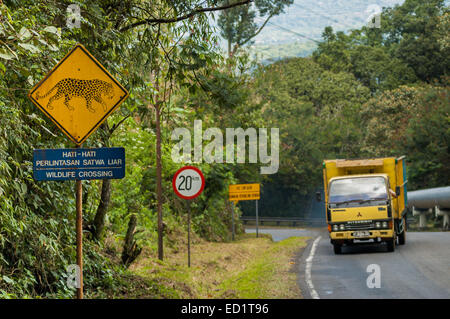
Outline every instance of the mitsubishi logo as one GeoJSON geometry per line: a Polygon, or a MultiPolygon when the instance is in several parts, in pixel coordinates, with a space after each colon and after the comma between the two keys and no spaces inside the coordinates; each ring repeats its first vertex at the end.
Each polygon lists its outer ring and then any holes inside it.
{"type": "Polygon", "coordinates": [[[359,212],[358,211],[357,217],[362,217],[362,214],[359,212]]]}

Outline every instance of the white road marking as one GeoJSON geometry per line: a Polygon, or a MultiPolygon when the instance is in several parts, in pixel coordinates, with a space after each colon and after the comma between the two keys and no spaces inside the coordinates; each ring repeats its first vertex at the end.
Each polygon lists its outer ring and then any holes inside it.
{"type": "Polygon", "coordinates": [[[318,236],[313,243],[309,256],[306,260],[306,267],[305,272],[306,282],[309,288],[311,297],[314,299],[320,299],[319,295],[318,294],[314,288],[312,281],[311,273],[312,263],[317,245],[321,238],[321,236],[318,236]]]}

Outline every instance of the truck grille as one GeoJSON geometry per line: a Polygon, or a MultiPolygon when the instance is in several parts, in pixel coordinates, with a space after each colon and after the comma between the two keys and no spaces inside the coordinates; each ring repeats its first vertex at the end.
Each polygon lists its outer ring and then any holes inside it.
{"type": "Polygon", "coordinates": [[[345,226],[346,230],[366,230],[375,228],[375,226],[373,222],[371,221],[367,221],[369,222],[351,223],[347,223],[345,226]]]}

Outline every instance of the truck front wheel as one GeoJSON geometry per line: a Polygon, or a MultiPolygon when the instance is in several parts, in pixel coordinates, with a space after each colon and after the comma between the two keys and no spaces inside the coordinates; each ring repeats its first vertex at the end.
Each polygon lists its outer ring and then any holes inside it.
{"type": "Polygon", "coordinates": [[[388,241],[387,242],[387,251],[389,252],[393,252],[395,249],[395,244],[396,240],[395,235],[393,238],[388,241]]]}
{"type": "Polygon", "coordinates": [[[333,244],[334,252],[336,254],[341,254],[342,252],[342,245],[338,244],[333,244]]]}

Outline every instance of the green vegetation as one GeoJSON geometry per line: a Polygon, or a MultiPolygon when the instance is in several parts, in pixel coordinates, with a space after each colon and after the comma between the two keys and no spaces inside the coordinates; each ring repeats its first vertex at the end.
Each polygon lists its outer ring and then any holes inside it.
{"type": "Polygon", "coordinates": [[[167,292],[177,298],[292,298],[300,298],[301,294],[297,285],[297,273],[293,267],[297,266],[294,260],[294,255],[306,245],[306,238],[294,237],[274,243],[268,235],[263,235],[258,238],[253,234],[242,234],[233,242],[217,243],[207,242],[197,239],[191,249],[191,268],[187,268],[187,257],[186,248],[176,253],[171,253],[167,260],[160,262],[150,255],[138,260],[130,269],[148,282],[154,282],[163,283],[165,287],[172,287],[167,292]]]}
{"type": "Polygon", "coordinates": [[[233,274],[233,276],[223,282],[222,286],[225,291],[236,291],[236,297],[241,298],[258,299],[256,298],[275,299],[300,298],[301,294],[297,285],[297,272],[294,268],[296,264],[294,257],[298,252],[299,247],[306,247],[305,238],[291,237],[275,244],[272,244],[270,248],[258,254],[242,273],[233,274]]]}
{"type": "MultiPolygon", "coordinates": [[[[67,267],[75,262],[75,217],[74,182],[36,182],[33,178],[32,161],[33,149],[73,147],[54,124],[30,103],[26,95],[32,85],[42,78],[77,42],[81,43],[122,83],[131,91],[130,99],[82,146],[87,147],[124,146],[127,153],[127,178],[119,181],[85,181],[83,190],[84,266],[85,297],[96,297],[97,292],[120,286],[125,269],[117,255],[122,251],[113,247],[122,245],[130,216],[137,216],[137,228],[134,235],[139,248],[157,249],[157,215],[161,212],[164,231],[159,233],[168,248],[177,246],[176,235],[185,228],[185,204],[173,195],[170,182],[174,173],[182,164],[173,163],[170,156],[172,147],[170,136],[172,128],[180,126],[191,127],[191,119],[200,117],[184,97],[203,89],[199,78],[211,78],[211,65],[224,66],[224,60],[214,49],[216,40],[212,34],[206,14],[197,14],[194,19],[186,19],[176,23],[167,22],[172,16],[196,8],[200,1],[149,1],[139,5],[129,0],[126,5],[121,1],[79,1],[82,14],[81,28],[66,28],[66,10],[71,1],[8,1],[0,4],[0,223],[0,295],[4,297],[73,297],[74,291],[66,286],[67,267]],[[149,18],[149,12],[160,12],[161,23],[154,24],[142,22],[149,18]],[[159,140],[161,145],[155,149],[155,145],[159,140]]],[[[228,184],[237,181],[230,167],[201,164],[201,168],[207,177],[208,189],[192,206],[193,230],[200,235],[211,240],[223,240],[230,237],[231,222],[227,208],[226,193],[228,184]]],[[[216,88],[212,84],[209,90],[204,90],[205,98],[211,101],[210,93],[216,88]]],[[[232,76],[222,72],[224,82],[232,76]]]]}
{"type": "MultiPolygon", "coordinates": [[[[348,35],[341,32],[335,33],[330,26],[324,30],[323,40],[310,58],[290,58],[260,68],[255,73],[254,101],[258,102],[266,122],[270,122],[272,127],[279,127],[281,134],[280,169],[278,174],[268,176],[263,190],[272,196],[263,196],[261,213],[270,216],[298,216],[310,207],[313,194],[320,186],[322,160],[328,158],[358,158],[407,155],[408,190],[448,185],[449,175],[449,110],[449,60],[448,37],[442,31],[447,22],[448,10],[443,1],[426,1],[406,0],[403,5],[384,9],[381,19],[381,28],[370,29],[366,27],[353,31],[348,35]]],[[[254,215],[253,208],[245,206],[245,214],[254,215]]]]}
{"type": "MultiPolygon", "coordinates": [[[[66,28],[66,10],[71,1],[11,0],[0,3],[0,297],[19,298],[72,298],[75,292],[66,285],[68,266],[75,263],[75,217],[74,182],[38,182],[33,179],[32,157],[33,149],[73,147],[57,127],[28,100],[26,93],[79,41],[131,92],[129,99],[85,142],[84,147],[120,146],[126,148],[126,176],[123,180],[83,181],[84,279],[86,297],[141,297],[160,298],[183,297],[292,297],[298,295],[289,284],[273,287],[259,279],[277,275],[275,269],[286,272],[290,257],[304,240],[294,239],[275,244],[266,239],[231,242],[231,217],[227,194],[229,183],[262,182],[261,212],[267,215],[297,216],[312,207],[310,195],[321,185],[322,159],[407,155],[409,189],[442,186],[449,181],[450,105],[448,95],[449,80],[448,10],[443,1],[406,0],[403,5],[384,9],[381,29],[362,28],[346,34],[325,28],[322,41],[310,57],[294,57],[263,65],[253,62],[244,46],[232,56],[220,51],[207,12],[195,11],[200,6],[216,7],[224,4],[218,0],[138,1],[78,1],[82,14],[81,28],[66,28]],[[195,164],[204,172],[207,188],[192,204],[193,255],[208,261],[185,270],[186,203],[175,196],[171,188],[172,175],[184,164],[172,162],[171,154],[175,141],[171,140],[172,129],[179,127],[192,128],[195,119],[202,119],[204,128],[280,128],[280,167],[277,174],[263,176],[259,174],[259,164],[195,164]],[[123,264],[121,254],[131,218],[137,218],[137,227],[131,233],[137,245],[134,252],[143,251],[137,260],[123,264]],[[242,269],[226,271],[232,265],[231,260],[217,256],[226,247],[241,256],[242,269]],[[201,285],[199,279],[211,270],[210,284],[201,285]],[[284,266],[270,262],[277,254],[284,266]],[[213,276],[221,279],[213,283],[213,276]]],[[[240,203],[236,210],[238,217],[245,209],[253,215],[254,203],[240,203]]],[[[283,8],[270,7],[259,11],[269,15],[281,13],[283,8]]],[[[247,38],[244,33],[234,37],[233,44],[247,38]]],[[[293,282],[291,274],[283,273],[288,282],[293,282]]],[[[274,5],[274,1],[260,1],[260,4],[274,5]]],[[[238,222],[238,233],[242,233],[242,225],[238,222]]]]}

